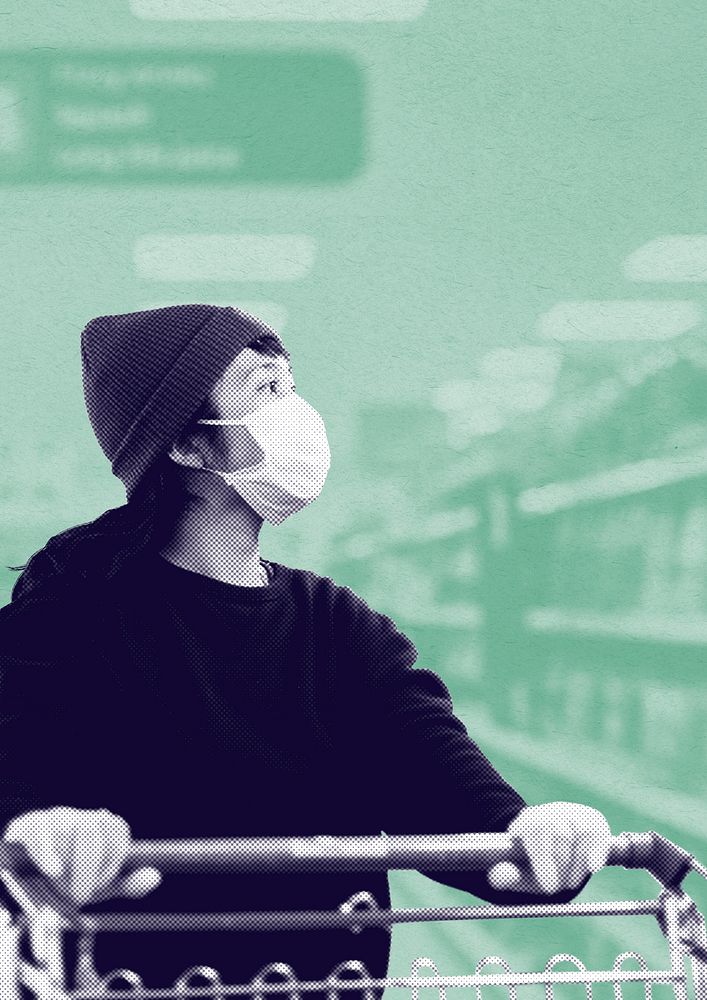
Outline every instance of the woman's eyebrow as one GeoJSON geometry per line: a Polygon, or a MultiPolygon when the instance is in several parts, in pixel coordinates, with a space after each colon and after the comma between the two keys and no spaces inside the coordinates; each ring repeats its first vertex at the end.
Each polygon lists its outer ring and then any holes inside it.
{"type": "Polygon", "coordinates": [[[256,361],[252,366],[243,373],[243,377],[247,378],[257,370],[261,368],[268,367],[275,367],[274,363],[269,361],[256,361]]]}
{"type": "MultiPolygon", "coordinates": [[[[281,371],[281,366],[271,361],[265,361],[257,363],[245,373],[243,377],[244,381],[247,381],[254,373],[259,372],[265,369],[281,371]]],[[[287,369],[290,374],[292,374],[291,364],[288,363],[287,369]]]]}
{"type": "MultiPolygon", "coordinates": [[[[250,376],[261,368],[274,368],[279,371],[282,366],[277,364],[275,361],[256,361],[252,368],[249,368],[247,372],[244,372],[244,378],[250,378],[250,376]]],[[[288,371],[292,371],[292,366],[288,361],[287,366],[288,371]]]]}

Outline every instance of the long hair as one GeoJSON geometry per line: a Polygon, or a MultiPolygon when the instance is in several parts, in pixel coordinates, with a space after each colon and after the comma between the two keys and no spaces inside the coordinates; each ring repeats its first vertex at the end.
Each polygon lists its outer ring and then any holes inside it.
{"type": "MultiPolygon", "coordinates": [[[[145,551],[160,548],[166,533],[189,497],[180,486],[172,464],[165,455],[160,455],[145,474],[127,503],[108,510],[95,519],[66,529],[54,535],[22,565],[7,567],[21,574],[14,583],[11,594],[12,601],[31,592],[35,593],[41,585],[110,578],[126,561],[145,551]]],[[[267,356],[289,356],[275,337],[265,334],[246,345],[252,350],[267,356]]],[[[207,398],[194,417],[213,417],[207,398]]]]}

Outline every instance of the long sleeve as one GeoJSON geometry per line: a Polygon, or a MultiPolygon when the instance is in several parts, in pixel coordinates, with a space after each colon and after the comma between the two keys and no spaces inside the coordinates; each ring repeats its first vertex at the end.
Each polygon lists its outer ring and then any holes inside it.
{"type": "MultiPolygon", "coordinates": [[[[404,832],[403,824],[416,832],[503,832],[526,804],[518,792],[503,778],[468,734],[466,727],[454,713],[452,699],[443,681],[432,670],[404,668],[398,670],[390,693],[387,728],[394,745],[390,750],[390,791],[391,817],[386,832],[404,832]]],[[[576,889],[550,895],[496,890],[489,885],[486,872],[422,871],[428,878],[466,891],[493,903],[509,905],[539,902],[569,902],[585,887],[588,878],[576,889]]]]}
{"type": "Polygon", "coordinates": [[[46,547],[32,555],[27,567],[14,583],[11,603],[0,609],[0,837],[11,818],[42,804],[41,759],[51,759],[56,749],[51,744],[50,724],[56,720],[59,709],[54,688],[58,678],[57,663],[62,657],[61,618],[56,602],[46,601],[36,596],[38,584],[56,572],[56,566],[46,547]]]}
{"type": "Polygon", "coordinates": [[[390,800],[395,812],[390,816],[391,831],[417,820],[430,827],[429,832],[502,832],[525,805],[524,800],[500,774],[468,734],[466,727],[455,713],[448,689],[439,676],[431,670],[394,664],[389,670],[383,693],[384,713],[382,720],[385,744],[390,764],[390,800]]]}
{"type": "MultiPolygon", "coordinates": [[[[438,833],[503,832],[526,805],[521,795],[504,779],[469,734],[462,720],[455,714],[450,692],[440,677],[430,669],[414,667],[418,652],[412,642],[385,615],[378,616],[373,675],[379,700],[376,718],[380,733],[381,757],[380,779],[385,833],[438,833]]],[[[575,897],[581,889],[549,895],[494,890],[489,884],[485,872],[422,871],[425,876],[495,903],[515,905],[531,902],[565,902],[575,897]]]]}
{"type": "Polygon", "coordinates": [[[67,635],[68,622],[60,603],[26,596],[0,609],[0,836],[10,819],[23,812],[49,805],[74,803],[50,800],[63,792],[57,778],[67,779],[72,772],[62,765],[70,758],[72,736],[77,736],[75,720],[67,717],[66,706],[73,681],[71,665],[76,658],[76,651],[67,635]]]}

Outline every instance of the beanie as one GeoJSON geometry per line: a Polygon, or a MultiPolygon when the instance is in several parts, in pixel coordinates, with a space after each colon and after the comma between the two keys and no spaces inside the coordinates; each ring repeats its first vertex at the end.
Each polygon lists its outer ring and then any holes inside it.
{"type": "Polygon", "coordinates": [[[154,460],[176,440],[235,356],[252,341],[265,334],[281,339],[266,323],[234,307],[192,304],[114,315],[101,316],[91,320],[81,333],[81,350],[84,397],[90,421],[101,448],[111,463],[112,472],[124,482],[128,501],[154,460]]]}

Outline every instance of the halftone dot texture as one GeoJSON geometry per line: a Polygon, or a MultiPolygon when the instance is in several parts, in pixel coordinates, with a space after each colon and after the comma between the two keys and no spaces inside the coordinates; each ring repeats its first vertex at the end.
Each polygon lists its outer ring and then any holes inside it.
{"type": "MultiPolygon", "coordinates": [[[[332,965],[325,973],[314,974],[309,970],[299,975],[289,960],[267,961],[247,979],[224,978],[215,966],[203,962],[186,968],[170,982],[159,983],[165,996],[185,996],[189,987],[212,986],[219,988],[227,984],[252,985],[252,996],[280,995],[276,984],[291,986],[293,996],[300,997],[299,989],[318,990],[329,1000],[350,995],[343,983],[354,979],[366,998],[379,997],[388,985],[413,989],[414,998],[419,987],[444,987],[473,987],[479,996],[482,985],[507,985],[512,1000],[518,1000],[518,986],[543,986],[547,997],[553,998],[555,984],[567,982],[566,973],[570,971],[577,985],[584,984],[591,999],[593,982],[612,984],[615,997],[621,1000],[623,983],[630,981],[644,983],[647,998],[652,996],[651,983],[671,985],[678,1000],[687,1000],[688,981],[684,960],[688,954],[699,963],[707,962],[707,940],[703,919],[692,900],[683,894],[662,893],[658,900],[642,899],[565,905],[466,907],[426,908],[418,919],[464,919],[477,920],[569,916],[600,917],[657,917],[670,946],[670,968],[657,969],[634,950],[621,952],[606,971],[592,970],[576,955],[559,951],[547,959],[541,972],[515,972],[510,963],[496,954],[481,958],[453,982],[443,982],[445,974],[431,958],[421,957],[412,962],[409,977],[392,979],[370,970],[360,959],[350,958],[332,965]],[[428,970],[434,979],[418,977],[421,970],[428,970]],[[638,965],[638,970],[626,966],[629,961],[638,965]]],[[[91,929],[80,950],[84,960],[78,988],[96,988],[100,977],[103,986],[136,990],[129,995],[139,996],[145,980],[138,974],[125,968],[96,977],[94,960],[95,932],[139,930],[148,941],[161,933],[236,931],[235,941],[252,929],[270,933],[283,929],[306,930],[308,939],[320,937],[330,927],[341,927],[360,934],[364,927],[387,929],[405,918],[405,911],[388,912],[368,892],[355,893],[334,909],[292,913],[285,911],[264,913],[242,910],[213,913],[122,913],[92,918],[91,929]]],[[[278,870],[285,855],[301,858],[305,851],[317,857],[332,856],[332,839],[302,841],[298,838],[287,845],[273,845],[273,855],[265,854],[263,844],[243,848],[250,868],[254,857],[259,858],[255,869],[278,870]]],[[[668,843],[653,843],[659,850],[648,866],[653,870],[666,846],[678,878],[667,880],[675,888],[685,875],[685,852],[668,843]]],[[[359,857],[376,856],[379,838],[340,838],[347,856],[353,848],[359,857]]],[[[448,850],[443,838],[433,838],[423,847],[423,838],[416,838],[416,850],[429,858],[433,850],[448,850]]],[[[701,967],[694,967],[696,1000],[702,997],[699,979],[701,967]]],[[[183,845],[182,853],[203,851],[205,846],[192,843],[183,845]]],[[[613,863],[627,863],[625,857],[613,863]]]]}
{"type": "MultiPolygon", "coordinates": [[[[327,578],[274,564],[267,586],[232,584],[174,565],[155,552],[147,553],[114,581],[109,600],[97,600],[96,615],[81,615],[95,635],[101,670],[90,655],[51,678],[42,677],[42,730],[51,746],[54,720],[61,720],[63,746],[66,732],[79,733],[95,748],[78,775],[57,777],[56,792],[68,803],[105,805],[137,830],[162,830],[166,836],[232,836],[385,833],[447,834],[504,830],[525,804],[488,761],[455,713],[447,687],[431,669],[413,669],[418,651],[391,619],[372,610],[361,598],[327,578]],[[129,719],[131,740],[117,739],[129,719]],[[99,749],[121,745],[119,755],[99,749]]],[[[272,329],[239,309],[199,304],[96,318],[84,329],[81,342],[86,404],[96,437],[130,496],[154,461],[176,440],[239,351],[272,329]]],[[[364,890],[385,907],[388,889],[385,874],[324,875],[307,871],[241,881],[237,886],[190,871],[188,893],[168,876],[143,902],[148,911],[233,909],[234,892],[244,910],[331,909],[364,890]]],[[[388,944],[365,929],[357,938],[342,930],[321,933],[308,952],[302,939],[253,934],[242,943],[249,962],[261,968],[260,953],[292,966],[301,978],[317,978],[331,968],[330,957],[361,961],[376,975],[386,967],[388,944]]],[[[130,946],[148,948],[138,934],[114,943],[117,961],[159,978],[177,972],[193,945],[208,965],[218,968],[234,951],[231,939],[207,945],[207,939],[150,942],[149,953],[133,957],[130,946]]],[[[306,466],[308,431],[292,414],[262,443],[284,445],[273,497],[262,481],[259,494],[275,504],[306,466]]],[[[431,872],[431,878],[473,892],[488,889],[485,873],[431,872]]],[[[293,403],[252,411],[265,426],[293,403]]],[[[18,717],[33,673],[16,676],[18,717]]],[[[111,952],[102,953],[101,968],[114,968],[111,952]]],[[[105,863],[105,839],[91,864],[105,863]]]]}
{"type": "MultiPolygon", "coordinates": [[[[228,483],[266,520],[277,525],[318,496],[324,484],[330,465],[330,451],[324,423],[318,412],[305,400],[294,392],[288,392],[268,404],[251,411],[245,417],[231,420],[225,419],[222,426],[244,423],[258,448],[258,459],[234,470],[215,470],[228,483]]],[[[199,420],[202,425],[219,424],[218,420],[199,420]]]]}
{"type": "MultiPolygon", "coordinates": [[[[39,747],[22,802],[13,803],[11,816],[30,806],[30,790],[39,808],[64,803],[80,808],[104,807],[127,819],[135,837],[295,836],[504,830],[524,803],[493,769],[455,716],[445,684],[429,669],[413,669],[417,650],[391,619],[375,612],[349,589],[315,574],[274,563],[269,586],[235,586],[177,566],[147,551],[97,591],[90,607],[70,608],[69,594],[55,606],[13,602],[14,616],[28,621],[32,609],[48,625],[60,617],[61,627],[46,654],[60,655],[63,669],[15,668],[5,706],[21,729],[28,705],[43,734],[42,746],[58,747],[50,761],[39,747]],[[99,641],[69,646],[63,636],[81,628],[99,641]]],[[[190,964],[207,964],[228,976],[251,976],[269,960],[289,963],[301,980],[326,975],[337,961],[361,960],[376,977],[385,974],[389,938],[381,929],[364,929],[359,935],[342,928],[310,935],[297,932],[178,934],[106,933],[97,940],[97,965],[102,973],[120,966],[134,969],[155,985],[171,981],[190,964]]],[[[368,891],[382,907],[390,903],[385,873],[321,874],[311,870],[239,877],[201,875],[197,864],[185,875],[170,874],[146,898],[117,904],[122,912],[336,909],[357,892],[368,891]]]]}
{"type": "MultiPolygon", "coordinates": [[[[40,808],[62,799],[82,808],[102,804],[129,820],[135,836],[300,836],[385,831],[389,834],[503,831],[524,803],[493,769],[454,714],[447,687],[431,669],[415,668],[416,648],[391,619],[372,610],[348,588],[337,586],[328,578],[274,564],[270,587],[233,586],[152,558],[154,573],[162,573],[160,587],[145,564],[136,566],[114,585],[109,602],[102,590],[83,627],[99,631],[114,672],[76,648],[69,670],[62,635],[55,630],[52,649],[60,642],[63,667],[47,676],[30,662],[8,677],[5,707],[26,728],[21,712],[30,706],[45,738],[36,750],[48,785],[38,798],[40,808]],[[284,679],[280,694],[282,717],[292,727],[288,736],[266,718],[275,672],[284,679]],[[67,768],[63,753],[73,733],[91,748],[78,766],[67,768]],[[233,722],[251,698],[251,732],[233,722]],[[125,739],[125,707],[130,706],[129,739],[125,739]],[[259,677],[259,664],[268,665],[274,676],[259,677]],[[43,747],[57,746],[49,761],[43,747]],[[218,680],[235,684],[229,693],[218,680]],[[219,745],[233,752],[213,752],[219,745]]],[[[319,874],[315,860],[301,872],[268,873],[234,884],[226,874],[201,876],[196,855],[187,879],[167,872],[163,884],[143,899],[106,905],[130,921],[130,931],[97,935],[98,967],[102,973],[119,966],[136,969],[150,985],[166,985],[196,962],[218,969],[228,982],[246,982],[270,960],[287,964],[301,982],[323,977],[340,961],[361,962],[377,980],[385,973],[386,935],[379,929],[302,932],[266,931],[266,910],[335,910],[363,890],[387,907],[385,874],[319,874]],[[237,909],[254,930],[220,930],[163,933],[154,926],[168,912],[232,912],[237,909]],[[110,950],[101,952],[103,941],[114,937],[110,950]]],[[[485,873],[426,871],[423,858],[410,856],[410,863],[436,880],[474,892],[485,885],[485,873]]],[[[108,869],[110,824],[104,813],[90,864],[108,869]]],[[[64,824],[63,846],[78,858],[82,852],[64,824]]],[[[26,620],[31,608],[27,602],[10,607],[26,620]]],[[[679,873],[683,858],[661,855],[679,873]]],[[[64,632],[78,629],[61,615],[64,632]]],[[[559,960],[554,956],[545,971],[552,973],[559,960]]],[[[514,916],[526,915],[516,899],[514,916]]]]}
{"type": "Polygon", "coordinates": [[[234,307],[221,307],[204,304],[189,304],[124,314],[100,316],[90,321],[81,334],[84,396],[91,424],[101,447],[111,464],[113,473],[124,482],[129,500],[153,460],[170,447],[210,392],[214,384],[238,352],[260,336],[268,334],[279,340],[277,333],[261,321],[234,307]]]}

